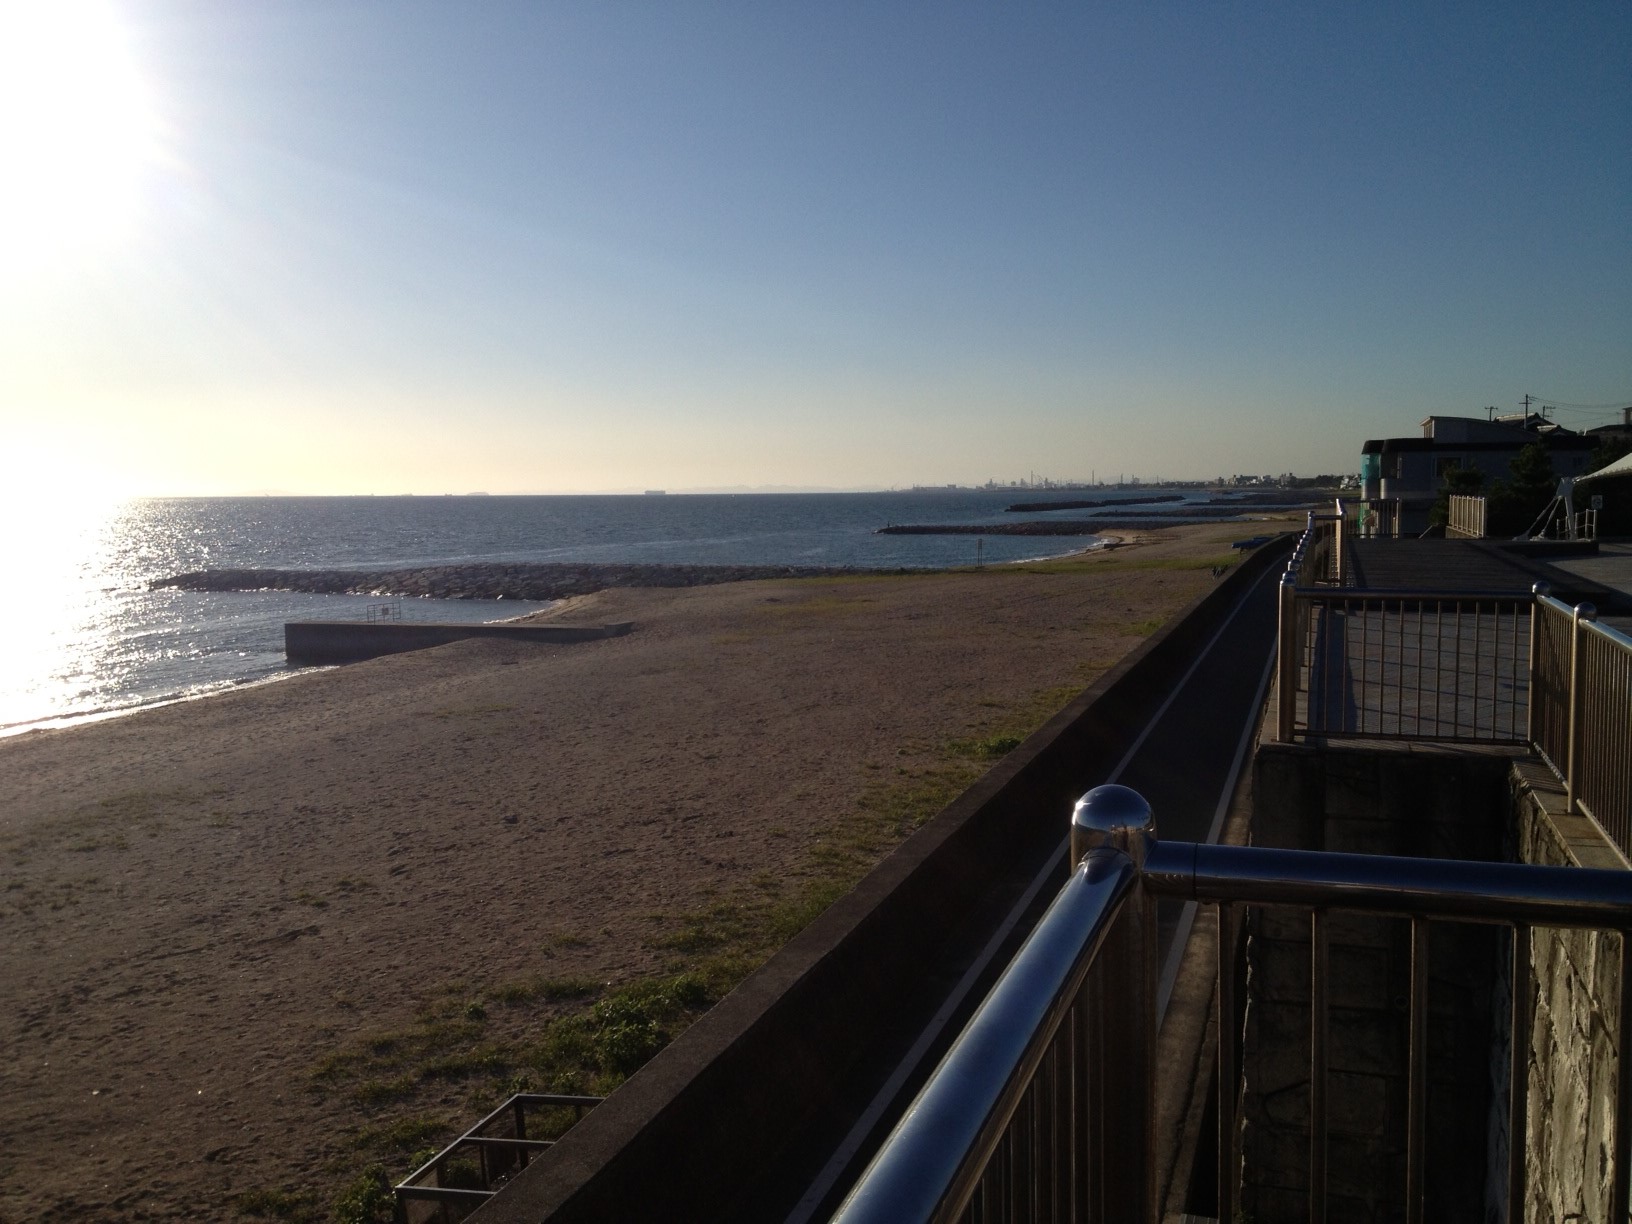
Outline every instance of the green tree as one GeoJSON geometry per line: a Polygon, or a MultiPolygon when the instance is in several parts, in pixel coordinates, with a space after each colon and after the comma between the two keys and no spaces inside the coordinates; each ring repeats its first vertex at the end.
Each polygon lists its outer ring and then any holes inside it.
{"type": "Polygon", "coordinates": [[[1510,536],[1527,531],[1556,495],[1557,480],[1547,446],[1538,441],[1525,446],[1510,463],[1508,479],[1495,482],[1487,502],[1487,531],[1494,536],[1510,536]]]}
{"type": "Polygon", "coordinates": [[[1477,469],[1452,466],[1443,473],[1441,487],[1429,516],[1429,526],[1444,526],[1449,520],[1449,497],[1455,495],[1472,495],[1481,492],[1484,486],[1485,474],[1477,469]]]}

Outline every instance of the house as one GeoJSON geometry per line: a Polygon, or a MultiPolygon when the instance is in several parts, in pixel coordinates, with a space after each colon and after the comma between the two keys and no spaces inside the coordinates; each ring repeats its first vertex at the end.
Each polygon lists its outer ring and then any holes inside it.
{"type": "Polygon", "coordinates": [[[1524,447],[1538,441],[1549,450],[1555,474],[1575,477],[1589,470],[1598,439],[1570,431],[1538,414],[1531,414],[1491,419],[1433,415],[1422,421],[1422,436],[1368,440],[1363,444],[1361,470],[1363,499],[1399,500],[1402,534],[1417,535],[1427,528],[1429,511],[1441,490],[1445,473],[1453,467],[1483,471],[1487,486],[1508,476],[1509,465],[1524,447]]]}

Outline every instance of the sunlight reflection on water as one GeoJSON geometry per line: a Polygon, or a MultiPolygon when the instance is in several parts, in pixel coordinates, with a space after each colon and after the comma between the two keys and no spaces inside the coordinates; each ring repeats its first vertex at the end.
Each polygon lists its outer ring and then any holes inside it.
{"type": "MultiPolygon", "coordinates": [[[[282,623],[298,619],[363,619],[375,598],[266,592],[216,594],[146,589],[152,579],[215,564],[245,564],[238,554],[223,555],[223,537],[244,533],[243,523],[216,522],[196,503],[141,502],[110,506],[80,506],[14,523],[13,590],[0,604],[0,639],[9,645],[0,655],[0,736],[169,700],[190,697],[292,673],[283,656],[282,623]]],[[[409,619],[464,621],[506,619],[549,606],[539,603],[423,600],[407,603],[409,619]]]]}

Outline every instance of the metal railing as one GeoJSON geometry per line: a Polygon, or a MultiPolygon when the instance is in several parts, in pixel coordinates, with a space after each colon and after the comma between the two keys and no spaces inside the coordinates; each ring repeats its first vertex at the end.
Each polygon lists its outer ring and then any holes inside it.
{"type": "Polygon", "coordinates": [[[1303,588],[1289,572],[1281,583],[1278,738],[1288,742],[1299,735],[1423,739],[1456,742],[1521,743],[1527,734],[1531,596],[1505,592],[1446,592],[1344,588],[1303,588]]]}
{"type": "Polygon", "coordinates": [[[1446,525],[1446,536],[1459,538],[1484,538],[1486,534],[1486,498],[1481,495],[1449,495],[1448,500],[1448,517],[1446,525]]]}
{"type": "Polygon", "coordinates": [[[1400,535],[1401,523],[1401,502],[1399,498],[1379,499],[1363,501],[1360,534],[1368,538],[1396,538],[1400,535]]]}
{"type": "Polygon", "coordinates": [[[569,1127],[604,1098],[592,1096],[525,1093],[514,1095],[394,1186],[396,1224],[456,1224],[491,1198],[509,1179],[526,1167],[533,1155],[553,1145],[554,1139],[535,1136],[543,1128],[534,1123],[535,1137],[528,1134],[530,1118],[545,1110],[571,1116],[565,1119],[569,1127]]]}
{"type": "Polygon", "coordinates": [[[1568,808],[1592,819],[1621,853],[1632,860],[1632,638],[1596,622],[1596,610],[1590,603],[1571,607],[1548,594],[1545,586],[1537,584],[1529,665],[1533,677],[1528,737],[1564,782],[1568,808]]]}
{"type": "Polygon", "coordinates": [[[1351,534],[1344,529],[1347,516],[1343,501],[1338,501],[1332,514],[1319,514],[1313,511],[1308,512],[1306,528],[1299,538],[1288,561],[1287,572],[1301,582],[1342,585],[1348,578],[1348,557],[1345,538],[1351,534]]]}
{"type": "MultiPolygon", "coordinates": [[[[1157,841],[1145,801],[1125,787],[1105,786],[1085,794],[1072,816],[1072,877],[834,1216],[844,1224],[901,1224],[913,1221],[1155,1221],[1159,1216],[1153,1164],[1155,1060],[1153,907],[1158,896],[1217,905],[1219,950],[1214,996],[1218,1041],[1217,1218],[1233,1220],[1240,1178],[1239,1095],[1242,1040],[1234,999],[1236,922],[1241,906],[1296,906],[1310,912],[1308,1220],[1325,1221],[1328,1197],[1330,1012],[1327,939],[1330,916],[1341,910],[1400,916],[1410,921],[1412,960],[1404,1023],[1407,1040],[1405,1219],[1422,1221],[1428,1160],[1427,1093],[1428,926],[1432,922],[1501,924],[1511,928],[1511,1044],[1506,1134],[1527,1135],[1531,1011],[1537,1005],[1529,942],[1532,926],[1620,931],[1618,1050],[1632,1048],[1632,872],[1283,850],[1157,841]]],[[[1629,1151],[1632,1146],[1632,1057],[1618,1058],[1609,1148],[1613,1161],[1609,1219],[1627,1219],[1629,1151]]],[[[1508,1143],[1507,1220],[1522,1221],[1528,1180],[1523,1142],[1508,1143]]]]}
{"type": "Polygon", "coordinates": [[[1537,583],[1531,593],[1406,591],[1300,585],[1296,551],[1280,586],[1276,739],[1286,743],[1305,737],[1411,739],[1457,743],[1530,744],[1538,750],[1564,784],[1568,808],[1591,818],[1627,859],[1632,862],[1632,638],[1597,622],[1593,605],[1566,606],[1537,583]]]}

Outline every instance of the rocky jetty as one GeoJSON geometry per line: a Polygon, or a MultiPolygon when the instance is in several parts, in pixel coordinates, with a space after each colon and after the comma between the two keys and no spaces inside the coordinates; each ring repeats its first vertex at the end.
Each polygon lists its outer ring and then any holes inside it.
{"type": "Polygon", "coordinates": [[[875,534],[931,535],[936,534],[958,534],[1024,536],[1076,536],[1100,534],[1105,522],[1073,521],[1045,521],[992,524],[935,524],[891,525],[876,529],[875,534]]]}
{"type": "Polygon", "coordinates": [[[1006,512],[1042,512],[1071,509],[1092,509],[1097,508],[1148,505],[1181,501],[1182,495],[1170,494],[1143,498],[1104,500],[1065,500],[1025,503],[1017,503],[1006,507],[1006,512]]]}
{"type": "Polygon", "coordinates": [[[459,599],[513,599],[545,601],[592,593],[610,587],[688,587],[760,579],[836,576],[866,572],[855,567],[550,563],[546,564],[475,564],[383,570],[216,569],[190,572],[152,581],[150,587],[213,592],[273,590],[323,594],[352,594],[459,599]]]}

